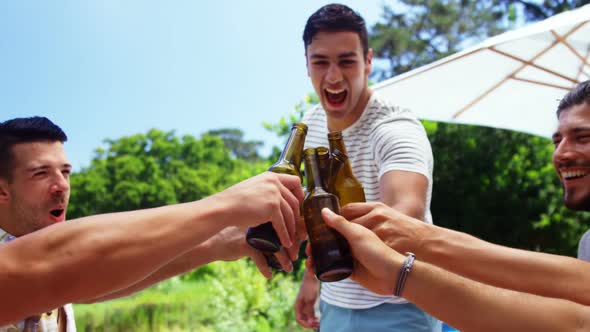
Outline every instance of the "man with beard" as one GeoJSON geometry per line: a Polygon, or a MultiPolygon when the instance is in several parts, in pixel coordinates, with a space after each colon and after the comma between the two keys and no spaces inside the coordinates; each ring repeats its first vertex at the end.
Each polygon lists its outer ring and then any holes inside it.
{"type": "Polygon", "coordinates": [[[144,288],[166,278],[185,272],[214,260],[235,260],[249,255],[265,276],[270,277],[271,273],[263,256],[246,244],[244,229],[271,220],[284,246],[290,248],[294,239],[303,194],[298,177],[266,172],[199,201],[152,209],[93,216],[65,223],[70,192],[69,179],[71,168],[62,145],[68,139],[61,129],[46,118],[34,117],[9,120],[0,124],[0,292],[6,300],[0,301],[0,331],[75,331],[74,317],[70,302],[91,302],[123,296],[144,288]],[[250,204],[242,204],[247,199],[250,204]]]}
{"type": "MultiPolygon", "coordinates": [[[[356,203],[345,206],[341,212],[343,218],[324,210],[324,217],[329,224],[350,240],[356,263],[353,279],[378,293],[389,294],[393,292],[400,294],[434,316],[462,330],[473,331],[590,331],[590,263],[573,258],[510,248],[486,242],[469,235],[428,224],[402,214],[380,203],[356,203]]],[[[564,189],[564,204],[572,210],[590,210],[590,80],[580,84],[560,101],[557,112],[559,123],[553,138],[554,146],[553,163],[564,189]]]]}

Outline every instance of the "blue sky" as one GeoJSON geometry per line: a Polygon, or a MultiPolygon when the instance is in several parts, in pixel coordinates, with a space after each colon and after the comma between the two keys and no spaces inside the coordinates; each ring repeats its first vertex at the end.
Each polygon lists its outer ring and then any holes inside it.
{"type": "MultiPolygon", "coordinates": [[[[105,139],[146,132],[151,128],[174,130],[179,134],[199,135],[210,129],[237,127],[243,129],[247,139],[264,140],[267,146],[260,151],[265,155],[272,145],[280,145],[280,140],[261,126],[262,121],[276,122],[280,117],[291,113],[294,105],[313,89],[307,78],[301,35],[307,17],[328,1],[258,1],[219,0],[211,1],[116,1],[112,0],[80,1],[0,1],[0,121],[16,117],[40,115],[49,117],[66,131],[69,137],[66,150],[75,169],[89,165],[93,152],[105,139]]],[[[383,0],[340,1],[360,12],[370,26],[380,18],[383,0]]]]}

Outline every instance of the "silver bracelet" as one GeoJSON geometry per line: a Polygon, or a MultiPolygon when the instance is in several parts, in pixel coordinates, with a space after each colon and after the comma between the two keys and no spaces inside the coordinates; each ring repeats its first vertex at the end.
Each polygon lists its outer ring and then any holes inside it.
{"type": "Polygon", "coordinates": [[[406,255],[407,255],[401,267],[399,272],[396,286],[394,292],[394,296],[401,296],[402,291],[404,287],[408,275],[411,271],[414,263],[415,258],[415,254],[407,251],[406,255]]]}

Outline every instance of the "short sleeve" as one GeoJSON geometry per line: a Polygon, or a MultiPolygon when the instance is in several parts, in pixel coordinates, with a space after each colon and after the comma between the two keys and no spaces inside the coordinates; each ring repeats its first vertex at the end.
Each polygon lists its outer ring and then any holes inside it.
{"type": "Polygon", "coordinates": [[[432,174],[433,158],[430,144],[423,125],[408,111],[401,111],[393,115],[378,122],[370,134],[369,139],[373,148],[373,155],[379,170],[379,179],[387,172],[393,170],[398,170],[415,172],[426,176],[431,182],[432,174]]]}
{"type": "Polygon", "coordinates": [[[578,252],[578,258],[585,261],[590,261],[590,230],[588,230],[582,237],[579,243],[578,252]]]}

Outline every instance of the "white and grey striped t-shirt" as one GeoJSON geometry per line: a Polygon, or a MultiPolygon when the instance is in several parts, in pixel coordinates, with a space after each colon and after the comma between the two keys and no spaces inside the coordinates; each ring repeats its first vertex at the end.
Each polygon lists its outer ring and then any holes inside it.
{"type": "MultiPolygon", "coordinates": [[[[428,188],[425,214],[424,218],[425,222],[432,223],[430,208],[432,185],[433,159],[431,148],[424,128],[411,111],[387,104],[374,91],[360,119],[342,132],[345,145],[354,175],[363,185],[367,201],[380,201],[379,181],[382,175],[391,170],[411,171],[422,174],[428,178],[428,188]]],[[[346,279],[338,282],[328,283],[322,283],[321,292],[321,299],[330,304],[344,308],[357,309],[371,308],[386,302],[391,303],[408,303],[402,298],[391,296],[383,296],[370,291],[350,279],[346,279]]],[[[324,146],[328,147],[326,113],[319,104],[305,113],[302,122],[308,125],[308,131],[305,143],[305,148],[311,147],[324,146]]]]}

